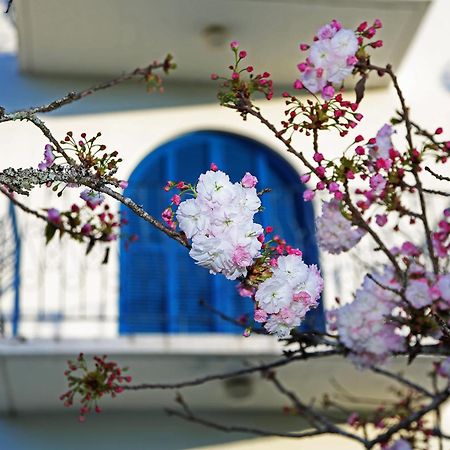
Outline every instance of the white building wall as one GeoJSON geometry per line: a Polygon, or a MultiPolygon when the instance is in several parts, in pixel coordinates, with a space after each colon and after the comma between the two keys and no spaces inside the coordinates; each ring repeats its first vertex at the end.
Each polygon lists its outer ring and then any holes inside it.
{"type": "MultiPolygon", "coordinates": [[[[207,129],[228,131],[253,138],[273,148],[301,172],[299,161],[284,151],[282,145],[260,124],[251,118],[246,123],[233,111],[225,109],[214,102],[197,105],[198,93],[189,86],[175,88],[180,106],[174,106],[178,101],[170,92],[170,83],[166,95],[154,94],[148,96],[149,109],[127,110],[134,107],[138,98],[145,95],[143,86],[129,88],[130,102],[122,111],[88,114],[45,116],[46,122],[56,137],[63,138],[66,132],[94,134],[101,130],[102,140],[111,150],[117,149],[124,160],[118,174],[120,178],[127,179],[133,170],[148,153],[162,144],[184,133],[207,129]],[[152,109],[154,102],[159,106],[152,109]]],[[[56,238],[43,253],[43,226],[34,219],[20,214],[21,230],[26,233],[25,252],[22,269],[22,298],[30,311],[40,309],[45,302],[49,315],[56,313],[63,303],[72,310],[103,313],[112,318],[117,317],[117,300],[118,276],[117,246],[113,244],[110,261],[107,268],[100,266],[102,256],[99,250],[88,258],[84,258],[84,249],[64,238],[60,243],[56,238]]],[[[417,35],[399,72],[402,86],[414,120],[433,130],[438,126],[447,126],[450,114],[449,89],[444,86],[443,78],[449,63],[438,44],[446,41],[446,19],[450,4],[442,0],[435,2],[417,35]]],[[[392,88],[368,91],[360,111],[366,117],[347,139],[338,138],[334,132],[324,132],[320,137],[320,150],[328,156],[336,156],[358,133],[370,138],[391,116],[399,105],[392,88]]],[[[2,167],[14,166],[18,167],[35,166],[42,158],[43,148],[47,141],[33,125],[18,122],[2,124],[0,138],[3,144],[2,167]]],[[[326,283],[326,304],[330,305],[337,295],[347,301],[360,282],[364,263],[358,256],[365,252],[359,247],[358,251],[344,257],[320,256],[326,283]]],[[[117,334],[113,320],[100,326],[82,320],[74,327],[57,323],[46,326],[23,325],[22,333],[31,336],[78,335],[81,329],[85,337],[95,335],[112,336],[117,334]]],[[[43,187],[32,194],[29,204],[36,208],[70,204],[71,199],[76,199],[79,191],[65,194],[62,202],[43,187]]],[[[280,99],[260,103],[263,113],[277,125],[282,118],[283,103],[280,99]]],[[[112,106],[116,102],[124,103],[124,91],[112,89],[100,99],[112,106]]],[[[311,154],[311,142],[303,136],[297,136],[294,141],[297,148],[311,154]]],[[[45,87],[48,97],[52,98],[52,80],[30,80],[26,82],[45,87]]],[[[443,210],[444,200],[429,206],[438,212],[443,210]]],[[[371,248],[370,238],[366,237],[362,242],[362,248],[371,248]]],[[[404,145],[401,130],[395,140],[400,145],[404,145]]],[[[315,200],[316,215],[320,209],[320,195],[315,200]]],[[[60,95],[61,88],[58,84],[53,97],[60,95]]],[[[16,74],[17,80],[12,79],[10,83],[20,82],[20,75],[16,74]]],[[[88,107],[96,98],[88,100],[88,107]]],[[[76,107],[84,108],[81,101],[76,107]]],[[[396,45],[387,41],[384,45],[396,45]]],[[[22,103],[27,104],[24,96],[22,103]]]]}

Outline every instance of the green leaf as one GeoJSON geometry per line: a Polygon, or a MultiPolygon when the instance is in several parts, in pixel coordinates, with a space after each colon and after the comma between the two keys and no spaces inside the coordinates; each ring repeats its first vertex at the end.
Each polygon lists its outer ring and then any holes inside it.
{"type": "Polygon", "coordinates": [[[45,230],[46,244],[46,245],[51,241],[55,234],[57,229],[54,224],[48,223],[46,226],[45,230]]]}

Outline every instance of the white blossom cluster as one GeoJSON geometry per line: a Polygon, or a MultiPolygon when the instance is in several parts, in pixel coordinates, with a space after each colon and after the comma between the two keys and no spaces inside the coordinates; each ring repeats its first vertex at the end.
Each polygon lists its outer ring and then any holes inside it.
{"type": "MultiPolygon", "coordinates": [[[[327,94],[327,86],[334,85],[340,85],[352,72],[357,60],[355,55],[358,49],[358,40],[354,31],[347,29],[343,29],[340,23],[336,21],[331,22],[318,30],[317,39],[311,46],[309,56],[306,62],[298,65],[300,72],[300,79],[304,87],[313,93],[322,92],[326,98],[327,94]]],[[[334,91],[330,94],[333,95],[334,91]]]]}
{"type": "Polygon", "coordinates": [[[258,256],[261,248],[261,242],[257,239],[263,232],[261,225],[253,222],[253,215],[259,211],[261,204],[255,188],[258,179],[247,173],[240,183],[231,183],[229,176],[221,171],[214,171],[210,170],[200,176],[196,188],[196,197],[181,202],[177,210],[176,215],[180,228],[192,242],[190,256],[200,265],[210,270],[212,274],[222,273],[227,279],[233,280],[247,274],[247,268],[253,264],[253,260],[258,256]]]}
{"type": "Polygon", "coordinates": [[[403,351],[405,346],[405,340],[398,331],[398,325],[388,318],[399,303],[399,297],[390,290],[380,286],[394,289],[399,288],[398,284],[393,280],[391,271],[386,270],[385,274],[374,276],[379,285],[366,276],[361,288],[356,292],[354,301],[330,312],[329,318],[333,328],[338,330],[340,340],[351,352],[350,357],[359,367],[366,367],[384,363],[393,352],[403,351]]]}
{"type": "Polygon", "coordinates": [[[289,336],[291,329],[298,326],[309,310],[317,306],[318,299],[323,288],[323,280],[316,265],[307,266],[301,256],[295,255],[280,256],[277,260],[277,267],[272,268],[272,276],[259,285],[255,297],[259,307],[255,312],[255,321],[266,322],[265,327],[268,332],[282,338],[289,336]]]}
{"type": "Polygon", "coordinates": [[[322,207],[322,215],[316,219],[317,239],[320,247],[332,254],[337,254],[348,251],[357,244],[365,233],[361,228],[353,226],[350,221],[343,216],[339,208],[339,201],[335,199],[328,202],[323,202],[322,207]]]}

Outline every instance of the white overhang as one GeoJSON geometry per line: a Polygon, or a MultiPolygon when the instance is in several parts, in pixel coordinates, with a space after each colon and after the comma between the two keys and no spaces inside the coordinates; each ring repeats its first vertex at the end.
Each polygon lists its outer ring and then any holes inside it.
{"type": "MultiPolygon", "coordinates": [[[[242,336],[208,335],[155,335],[103,340],[66,340],[56,341],[32,340],[27,342],[11,341],[0,342],[0,384],[4,387],[0,391],[0,414],[51,411],[65,411],[57,397],[67,389],[63,372],[67,367],[66,360],[75,358],[79,352],[84,352],[87,356],[107,354],[122,366],[129,366],[134,383],[176,383],[199,378],[207,375],[224,373],[281,359],[282,344],[267,336],[253,336],[246,340],[242,336]]],[[[341,357],[331,356],[294,362],[277,368],[278,377],[291,389],[295,390],[305,403],[316,401],[318,406],[325,392],[333,395],[338,391],[351,391],[353,397],[380,399],[392,398],[394,381],[368,371],[363,372],[341,357]]],[[[230,380],[222,379],[183,389],[183,394],[191,406],[201,410],[261,411],[279,411],[287,400],[258,372],[230,380]]],[[[157,389],[125,393],[113,401],[101,402],[107,411],[161,409],[174,404],[175,389],[157,389]]],[[[407,366],[405,358],[396,358],[389,367],[394,372],[402,371],[407,377],[428,387],[430,358],[417,358],[413,366],[407,366]]],[[[363,403],[351,408],[366,409],[371,405],[363,403]]]]}
{"type": "MultiPolygon", "coordinates": [[[[362,21],[380,18],[385,25],[379,37],[387,44],[374,52],[373,62],[399,64],[417,30],[431,0],[134,0],[130,1],[112,0],[15,0],[19,38],[19,53],[21,69],[25,72],[35,74],[74,76],[112,76],[162,58],[169,52],[174,55],[179,68],[170,77],[179,82],[207,82],[211,72],[224,72],[231,59],[228,43],[231,39],[238,39],[250,55],[249,61],[257,68],[270,71],[279,85],[290,85],[297,76],[296,64],[305,56],[298,51],[298,43],[310,40],[319,26],[336,17],[348,27],[354,27],[362,21]]],[[[385,83],[384,79],[378,79],[377,85],[385,83]]]]}

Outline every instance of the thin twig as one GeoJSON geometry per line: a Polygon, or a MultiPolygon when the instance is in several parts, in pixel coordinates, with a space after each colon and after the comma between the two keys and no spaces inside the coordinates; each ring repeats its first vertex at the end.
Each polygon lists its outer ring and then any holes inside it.
{"type": "Polygon", "coordinates": [[[447,400],[450,394],[448,388],[434,395],[431,402],[421,408],[420,408],[391,427],[385,432],[379,435],[375,438],[369,442],[370,448],[371,448],[377,444],[386,442],[396,433],[401,430],[406,429],[412,424],[423,417],[427,413],[434,410],[447,400]]]}
{"type": "Polygon", "coordinates": [[[435,172],[427,166],[426,165],[425,170],[437,179],[441,181],[450,181],[450,177],[445,176],[437,173],[435,172]]]}
{"type": "Polygon", "coordinates": [[[310,359],[316,359],[341,354],[344,350],[336,349],[330,350],[319,350],[309,353],[304,353],[276,360],[275,361],[232,371],[208,375],[194,379],[173,383],[144,383],[136,385],[124,385],[123,388],[127,390],[158,389],[177,389],[200,385],[212,381],[219,380],[223,380],[249,374],[268,370],[283,366],[295,362],[310,359]]]}
{"type": "Polygon", "coordinates": [[[433,393],[432,393],[423,387],[417,384],[412,381],[407,379],[400,375],[383,368],[379,367],[371,367],[370,369],[374,372],[394,380],[398,382],[403,385],[413,389],[418,392],[428,397],[432,398],[434,397],[433,393]]]}
{"type": "Polygon", "coordinates": [[[47,216],[35,210],[30,208],[18,200],[2,186],[0,186],[0,192],[6,196],[12,203],[26,213],[31,215],[52,225],[59,230],[70,235],[75,239],[85,241],[85,239],[92,241],[105,241],[107,240],[91,236],[87,236],[79,232],[73,231],[72,229],[64,227],[64,224],[58,224],[54,222],[49,220],[47,216]]]}
{"type": "Polygon", "coordinates": [[[267,436],[291,438],[305,438],[327,434],[329,432],[316,430],[300,432],[285,432],[269,431],[269,430],[243,426],[239,425],[227,425],[206,419],[190,414],[185,413],[171,409],[166,409],[167,414],[171,416],[175,416],[191,422],[195,423],[224,432],[231,432],[246,433],[259,436],[267,436]]]}
{"type": "Polygon", "coordinates": [[[287,389],[278,379],[272,371],[267,377],[268,380],[272,382],[279,392],[289,398],[301,415],[303,415],[314,424],[318,431],[327,431],[328,433],[340,435],[356,441],[366,445],[367,441],[356,434],[350,433],[334,424],[325,416],[319,413],[312,408],[303,403],[295,393],[287,389]]]}
{"type": "Polygon", "coordinates": [[[137,68],[131,72],[124,74],[105,82],[100,83],[82,91],[76,92],[70,92],[61,98],[53,101],[45,105],[34,107],[24,110],[19,110],[12,113],[11,115],[26,115],[30,116],[39,113],[46,113],[54,111],[64,106],[84,98],[96,92],[110,88],[137,77],[144,77],[150,75],[153,70],[160,69],[167,70],[170,66],[171,57],[168,56],[163,62],[154,62],[143,68],[137,68]]]}

